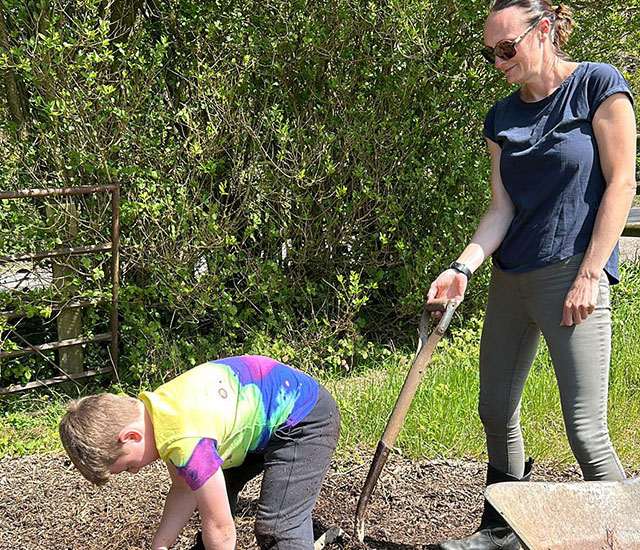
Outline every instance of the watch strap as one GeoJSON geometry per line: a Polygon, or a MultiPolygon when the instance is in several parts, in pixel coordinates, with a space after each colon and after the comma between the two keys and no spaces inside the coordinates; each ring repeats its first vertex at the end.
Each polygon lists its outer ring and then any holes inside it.
{"type": "Polygon", "coordinates": [[[463,274],[467,277],[467,280],[470,280],[472,277],[472,273],[470,269],[464,264],[456,261],[454,261],[450,264],[449,268],[457,271],[463,274]]]}

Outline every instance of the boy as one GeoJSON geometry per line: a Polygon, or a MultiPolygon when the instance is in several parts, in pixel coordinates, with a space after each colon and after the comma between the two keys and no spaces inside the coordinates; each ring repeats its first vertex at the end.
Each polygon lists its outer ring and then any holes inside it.
{"type": "Polygon", "coordinates": [[[236,543],[234,517],[239,493],[245,483],[262,471],[264,475],[257,510],[255,533],[260,549],[305,550],[314,548],[311,514],[338,439],[340,424],[339,414],[333,397],[311,377],[291,367],[263,356],[243,356],[222,359],[197,366],[151,392],[142,392],[138,398],[102,394],[79,399],[71,403],[59,426],[61,440],[72,462],[88,480],[98,485],[105,484],[110,475],[126,471],[133,473],[159,458],[166,462],[172,482],[160,523],[152,541],[152,550],[165,550],[171,546],[197,507],[203,523],[196,547],[208,550],[234,550],[236,543]]]}

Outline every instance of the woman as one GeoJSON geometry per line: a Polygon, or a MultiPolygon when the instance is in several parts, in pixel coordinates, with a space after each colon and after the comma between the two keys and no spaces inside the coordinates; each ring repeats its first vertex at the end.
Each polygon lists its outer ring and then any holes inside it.
{"type": "MultiPolygon", "coordinates": [[[[427,300],[444,297],[461,302],[470,276],[489,255],[493,255],[493,270],[481,342],[479,413],[485,429],[488,452],[487,484],[528,479],[532,460],[526,464],[519,419],[522,391],[542,333],[546,340],[554,366],[569,443],[586,480],[618,480],[626,476],[610,441],[606,420],[611,328],[608,285],[618,282],[618,242],[635,192],[636,129],[630,89],[621,74],[608,64],[571,62],[562,51],[574,24],[567,6],[552,7],[546,0],[498,0],[493,3],[484,28],[484,56],[502,72],[509,83],[521,85],[518,90],[495,104],[486,116],[484,132],[491,156],[491,203],[464,252],[431,285],[427,300]]],[[[441,550],[519,549],[517,538],[487,501],[479,529],[467,538],[440,543],[441,550]]]]}

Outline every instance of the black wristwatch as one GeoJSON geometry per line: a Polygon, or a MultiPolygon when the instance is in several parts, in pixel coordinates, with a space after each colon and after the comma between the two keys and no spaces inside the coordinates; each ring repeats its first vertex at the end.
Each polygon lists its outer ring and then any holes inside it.
{"type": "Polygon", "coordinates": [[[457,271],[463,274],[467,277],[467,280],[470,280],[472,277],[472,273],[471,271],[466,265],[456,261],[454,261],[450,264],[449,268],[457,271]]]}

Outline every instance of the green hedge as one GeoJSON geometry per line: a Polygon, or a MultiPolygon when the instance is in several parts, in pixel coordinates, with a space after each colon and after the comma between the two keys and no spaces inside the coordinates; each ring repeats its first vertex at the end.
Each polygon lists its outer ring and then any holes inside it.
{"type": "MultiPolygon", "coordinates": [[[[1,0],[5,36],[0,38],[0,67],[5,77],[5,112],[0,126],[1,188],[102,184],[118,179],[122,187],[122,360],[134,378],[242,349],[300,356],[303,364],[328,364],[338,372],[364,364],[375,342],[411,340],[429,283],[462,249],[489,201],[488,161],[481,133],[485,110],[509,90],[497,72],[477,55],[488,2],[478,0],[359,2],[351,0],[293,2],[215,1],[49,1],[1,0]]],[[[640,82],[638,1],[578,2],[579,28],[568,49],[576,58],[612,62],[625,71],[636,91],[640,82]]],[[[52,244],[34,203],[18,209],[5,203],[0,218],[9,251],[35,249],[52,244]]],[[[100,200],[84,199],[81,210],[88,220],[76,239],[89,242],[108,230],[107,209],[100,200]]],[[[486,269],[472,287],[465,307],[470,314],[481,307],[486,285],[486,269]]],[[[107,278],[85,277],[87,292],[108,291],[107,278]]],[[[27,296],[3,297],[3,306],[26,307],[27,296]]]]}

